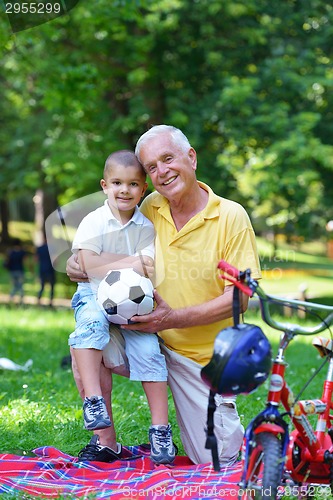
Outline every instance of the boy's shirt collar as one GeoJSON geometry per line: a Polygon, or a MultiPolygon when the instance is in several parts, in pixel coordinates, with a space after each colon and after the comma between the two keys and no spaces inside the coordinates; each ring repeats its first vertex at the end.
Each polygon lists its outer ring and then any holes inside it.
{"type": "Polygon", "coordinates": [[[106,213],[106,214],[108,221],[116,222],[118,224],[123,226],[124,227],[133,222],[134,223],[138,225],[142,225],[144,220],[144,216],[136,205],[133,215],[129,221],[126,224],[122,225],[119,221],[114,215],[108,204],[108,200],[104,200],[104,206],[106,213]]]}

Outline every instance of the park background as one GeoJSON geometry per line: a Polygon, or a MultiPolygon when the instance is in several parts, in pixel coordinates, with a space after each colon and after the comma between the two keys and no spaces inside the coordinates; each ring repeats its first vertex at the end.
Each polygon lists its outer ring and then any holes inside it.
{"type": "MultiPolygon", "coordinates": [[[[240,202],[248,211],[257,235],[265,287],[268,292],[296,297],[305,290],[308,298],[333,304],[333,234],[328,223],[333,217],[333,5],[325,0],[285,0],[281,2],[245,0],[99,0],[92,2],[82,0],[66,14],[38,26],[17,30],[2,11],[0,21],[0,121],[0,174],[1,260],[14,237],[20,237],[33,255],[36,235],[42,230],[46,218],[56,208],[98,190],[105,158],[115,149],[133,148],[138,137],[152,125],[162,123],[173,124],[183,130],[198,153],[198,178],[207,183],[220,195],[240,202]]],[[[57,273],[56,296],[60,304],[52,310],[35,306],[38,283],[34,262],[26,274],[25,293],[32,298],[24,308],[1,306],[1,355],[22,364],[30,357],[34,365],[29,372],[0,372],[0,451],[30,453],[34,447],[50,444],[75,455],[87,441],[87,433],[82,428],[81,405],[68,367],[61,367],[61,360],[68,354],[67,337],[73,326],[72,312],[61,300],[70,298],[75,287],[63,273],[57,273]]],[[[115,419],[120,440],[126,444],[147,440],[148,409],[140,387],[118,378],[115,387],[115,419]]],[[[300,365],[298,347],[294,353],[300,368],[295,373],[296,381],[313,366],[312,349],[304,342],[300,365]]],[[[263,397],[260,391],[250,400],[240,398],[240,408],[245,424],[263,397]]],[[[0,295],[9,292],[8,272],[0,266],[0,295]]],[[[249,317],[261,322],[254,308],[249,317]]]]}

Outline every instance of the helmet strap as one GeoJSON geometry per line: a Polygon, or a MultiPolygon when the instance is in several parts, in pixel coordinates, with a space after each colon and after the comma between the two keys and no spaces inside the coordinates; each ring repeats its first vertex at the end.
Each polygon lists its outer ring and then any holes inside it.
{"type": "MultiPolygon", "coordinates": [[[[207,416],[206,441],[205,448],[211,450],[213,466],[215,471],[218,472],[220,471],[220,465],[218,456],[218,452],[217,441],[214,431],[214,413],[216,409],[215,397],[216,393],[210,389],[208,407],[207,412],[207,416]]],[[[237,327],[240,323],[240,290],[234,285],[233,294],[233,316],[234,326],[237,327]]]]}
{"type": "Polygon", "coordinates": [[[215,396],[216,393],[210,389],[209,398],[208,408],[207,415],[207,422],[206,435],[207,437],[205,447],[206,449],[210,449],[212,454],[213,467],[216,472],[220,472],[220,466],[218,456],[217,440],[214,431],[214,413],[216,409],[215,396]]]}
{"type": "Polygon", "coordinates": [[[240,290],[235,286],[234,285],[233,294],[233,314],[234,326],[236,326],[240,324],[240,290]]]}

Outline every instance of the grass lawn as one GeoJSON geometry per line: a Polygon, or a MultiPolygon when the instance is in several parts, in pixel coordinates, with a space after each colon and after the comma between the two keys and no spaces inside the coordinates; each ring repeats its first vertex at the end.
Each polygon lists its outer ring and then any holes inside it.
{"type": "MultiPolygon", "coordinates": [[[[2,344],[0,357],[7,357],[22,365],[31,357],[34,366],[27,372],[1,370],[0,375],[2,380],[0,392],[0,453],[6,452],[21,455],[30,455],[33,449],[41,446],[50,445],[75,456],[90,438],[90,433],[83,429],[81,403],[72,376],[70,368],[61,368],[61,359],[68,354],[67,341],[68,333],[73,329],[73,318],[71,310],[64,308],[53,310],[43,307],[10,308],[6,306],[0,306],[0,319],[2,327],[2,344]]],[[[114,380],[113,405],[114,415],[119,441],[125,444],[136,444],[147,441],[147,431],[150,419],[149,411],[141,385],[116,376],[114,380]]],[[[294,344],[289,347],[287,360],[290,365],[288,372],[289,382],[296,394],[300,391],[309,376],[321,362],[316,350],[311,346],[311,337],[298,337],[294,344]]],[[[267,382],[250,396],[238,396],[238,408],[244,427],[265,405],[265,397],[268,386],[267,382]]],[[[247,313],[246,322],[260,324],[268,336],[275,352],[279,334],[264,326],[258,312],[247,313]]],[[[311,384],[304,394],[304,397],[320,398],[321,394],[321,374],[311,384]]],[[[170,396],[170,418],[173,428],[175,441],[179,447],[180,454],[184,453],[180,440],[172,400],[170,396]]]]}
{"type": "Polygon", "coordinates": [[[301,289],[306,288],[309,297],[333,297],[333,259],[326,257],[326,244],[323,242],[304,243],[296,247],[281,242],[275,255],[273,255],[271,244],[262,238],[257,238],[258,247],[260,258],[263,277],[263,285],[268,293],[280,295],[290,295],[298,297],[301,289]]]}
{"type": "MultiPolygon", "coordinates": [[[[43,308],[31,307],[10,309],[2,305],[0,309],[0,319],[2,327],[2,344],[0,357],[5,357],[23,365],[30,357],[33,361],[33,366],[28,372],[2,370],[1,375],[2,380],[0,392],[0,452],[8,452],[22,454],[29,454],[33,448],[46,445],[52,445],[67,453],[76,455],[91,437],[91,433],[83,429],[81,402],[69,368],[64,369],[60,366],[62,358],[68,354],[67,339],[74,326],[72,310],[62,309],[54,311],[43,308]]],[[[116,376],[114,380],[114,419],[117,424],[118,436],[119,441],[125,444],[136,444],[146,442],[150,418],[149,411],[141,385],[116,376]]],[[[176,429],[174,412],[171,412],[171,419],[176,429]]]]}
{"type": "MultiPolygon", "coordinates": [[[[23,365],[30,357],[34,362],[29,372],[0,370],[1,383],[0,392],[0,453],[30,454],[35,447],[50,445],[75,456],[90,438],[90,433],[83,429],[81,403],[69,368],[61,368],[61,359],[68,354],[67,339],[74,326],[73,314],[69,308],[48,309],[44,307],[31,306],[10,308],[0,304],[1,340],[0,357],[5,357],[23,365]]],[[[300,288],[306,285],[308,297],[333,305],[333,261],[325,256],[325,245],[303,245],[296,248],[281,243],[278,253],[273,257],[271,244],[258,237],[258,243],[263,273],[262,287],[271,294],[298,296],[300,288]]],[[[146,442],[150,418],[148,406],[140,384],[115,376],[113,398],[114,419],[118,435],[118,440],[124,444],[136,444],[146,442]]],[[[311,344],[312,337],[298,337],[288,350],[287,359],[290,365],[288,372],[289,383],[297,394],[309,377],[320,363],[321,359],[311,344]]],[[[245,427],[256,413],[264,408],[268,382],[251,395],[238,397],[238,409],[245,427]]],[[[260,324],[271,341],[275,353],[279,334],[263,324],[257,311],[250,309],[246,315],[246,322],[260,324]]],[[[58,273],[56,297],[70,299],[76,285],[69,282],[65,274],[58,273]]],[[[36,297],[39,283],[33,259],[31,269],[27,272],[25,290],[27,294],[36,297]]],[[[180,455],[184,453],[180,440],[172,400],[170,395],[170,421],[173,427],[174,439],[179,448],[180,455]]],[[[319,398],[321,394],[321,375],[319,375],[305,392],[303,397],[319,398]]],[[[8,273],[3,269],[0,254],[0,295],[9,292],[8,273]]]]}

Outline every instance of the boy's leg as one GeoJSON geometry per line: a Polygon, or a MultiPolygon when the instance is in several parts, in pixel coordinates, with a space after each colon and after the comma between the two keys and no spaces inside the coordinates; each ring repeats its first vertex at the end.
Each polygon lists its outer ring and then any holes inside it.
{"type": "Polygon", "coordinates": [[[84,390],[85,396],[83,407],[84,414],[85,428],[89,430],[99,429],[111,426],[111,421],[107,411],[104,399],[103,400],[100,379],[100,375],[102,356],[102,351],[109,339],[108,322],[96,302],[95,296],[90,293],[82,293],[78,292],[73,296],[72,305],[75,312],[76,328],[69,338],[69,344],[72,348],[72,351],[84,390]]]}
{"type": "Polygon", "coordinates": [[[80,375],[85,395],[83,405],[84,425],[87,430],[94,430],[106,428],[112,426],[111,416],[108,412],[106,402],[102,395],[101,382],[101,374],[102,351],[94,349],[77,349],[73,348],[72,350],[78,371],[80,375]]]}
{"type": "Polygon", "coordinates": [[[151,447],[150,457],[155,463],[168,464],[173,462],[176,454],[176,450],[172,438],[172,432],[168,416],[168,401],[167,382],[153,382],[143,381],[142,383],[148,402],[151,414],[151,425],[149,429],[149,440],[151,447]]]}
{"type": "Polygon", "coordinates": [[[101,395],[102,392],[100,380],[100,376],[102,357],[102,350],[83,348],[73,348],[72,351],[81,380],[81,382],[84,388],[85,397],[90,398],[95,395],[101,395]]]}
{"type": "MultiPolygon", "coordinates": [[[[112,372],[129,377],[128,362],[125,352],[125,342],[119,328],[115,325],[109,324],[110,334],[110,340],[103,352],[103,360],[100,371],[102,395],[105,401],[110,416],[112,419],[112,401],[111,397],[112,385],[112,372]]],[[[98,443],[91,443],[95,438],[93,437],[90,443],[81,450],[79,454],[79,460],[94,460],[106,462],[111,462],[118,458],[121,458],[121,446],[117,443],[115,427],[112,423],[112,426],[105,429],[101,429],[94,431],[94,436],[97,436],[98,443]]],[[[85,396],[83,386],[76,365],[74,357],[72,355],[72,367],[74,379],[82,400],[85,396]]]]}
{"type": "Polygon", "coordinates": [[[172,438],[172,434],[171,427],[168,423],[168,409],[167,374],[165,359],[161,353],[157,335],[125,330],[123,333],[125,340],[126,352],[129,363],[131,380],[141,380],[144,389],[147,397],[151,413],[152,424],[149,429],[149,439],[151,447],[150,457],[155,463],[168,464],[173,462],[176,453],[172,438]]]}
{"type": "Polygon", "coordinates": [[[157,335],[127,330],[123,330],[123,334],[125,339],[125,349],[129,364],[131,380],[141,381],[146,394],[151,414],[153,425],[168,425],[168,403],[167,380],[167,372],[165,358],[161,353],[157,335]]]}
{"type": "MultiPolygon", "coordinates": [[[[112,375],[111,370],[105,367],[102,362],[100,371],[102,395],[105,401],[106,406],[110,417],[113,423],[112,413],[111,395],[112,389],[112,375]]],[[[117,446],[116,434],[115,429],[113,424],[109,427],[104,429],[99,429],[93,432],[96,435],[98,435],[100,445],[108,447],[115,451],[117,451],[118,444],[117,446]]],[[[74,379],[78,390],[83,401],[85,397],[85,394],[81,379],[76,365],[75,358],[73,355],[73,349],[71,349],[72,357],[72,370],[74,379]]],[[[95,451],[98,453],[98,450],[95,451]]]]}
{"type": "Polygon", "coordinates": [[[146,395],[151,414],[151,425],[168,425],[168,401],[167,382],[158,382],[142,381],[142,385],[146,395]]]}
{"type": "Polygon", "coordinates": [[[156,382],[167,382],[167,372],[165,358],[160,349],[157,335],[144,333],[130,330],[122,329],[122,331],[125,341],[125,349],[130,369],[130,380],[156,382]]]}
{"type": "Polygon", "coordinates": [[[130,372],[130,380],[141,381],[146,395],[151,413],[152,425],[168,425],[168,403],[167,380],[167,370],[164,356],[161,353],[157,335],[127,330],[123,330],[123,337],[125,340],[125,351],[130,372]]]}
{"type": "MultiPolygon", "coordinates": [[[[185,452],[195,464],[212,462],[211,451],[205,448],[206,439],[207,411],[209,392],[208,388],[201,379],[201,370],[202,366],[187,358],[161,345],[162,351],[165,355],[168,369],[168,381],[174,400],[178,423],[185,452]]],[[[242,442],[244,429],[241,425],[234,398],[225,399],[218,394],[215,398],[217,406],[214,416],[215,427],[214,431],[217,439],[219,458],[222,465],[231,465],[237,458],[242,442]]]]}
{"type": "MultiPolygon", "coordinates": [[[[90,441],[78,454],[78,461],[88,461],[111,462],[122,458],[122,449],[121,445],[117,443],[115,429],[113,423],[110,427],[103,429],[99,429],[95,431],[90,441]]],[[[112,382],[112,375],[109,369],[107,369],[102,363],[101,368],[101,380],[102,394],[105,400],[107,409],[110,416],[112,418],[111,396],[112,382]]],[[[76,366],[74,358],[72,356],[72,365],[73,373],[76,383],[78,389],[83,400],[84,398],[84,392],[76,366]]]]}

